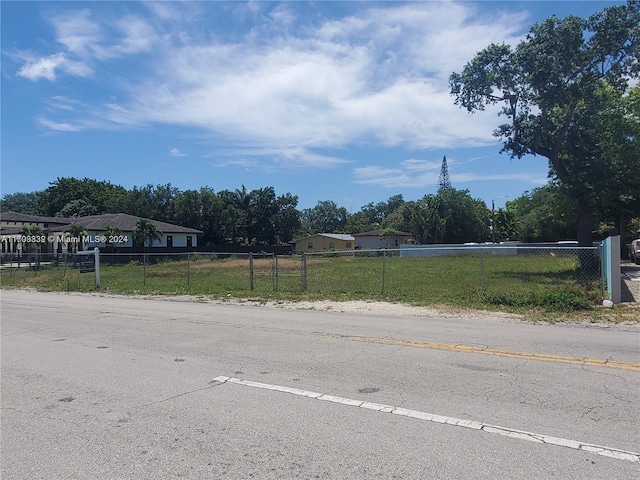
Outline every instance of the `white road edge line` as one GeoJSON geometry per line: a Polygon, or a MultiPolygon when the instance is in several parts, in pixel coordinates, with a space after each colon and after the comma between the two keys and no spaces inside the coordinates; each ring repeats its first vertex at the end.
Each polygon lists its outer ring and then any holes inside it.
{"type": "Polygon", "coordinates": [[[496,434],[518,439],[580,450],[621,460],[640,462],[640,454],[609,447],[602,446],[561,438],[507,428],[470,420],[460,419],[387,405],[352,399],[294,388],[257,382],[224,376],[218,376],[211,382],[229,383],[258,388],[277,391],[305,397],[373,410],[384,413],[389,413],[432,422],[479,430],[492,434],[496,434]]]}

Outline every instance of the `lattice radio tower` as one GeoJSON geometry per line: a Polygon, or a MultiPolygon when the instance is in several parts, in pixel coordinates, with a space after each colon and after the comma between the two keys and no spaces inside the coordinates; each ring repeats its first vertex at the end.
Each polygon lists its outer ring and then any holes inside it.
{"type": "Polygon", "coordinates": [[[447,162],[445,155],[443,158],[441,170],[438,182],[438,192],[443,190],[452,188],[451,181],[449,176],[447,162]]]}

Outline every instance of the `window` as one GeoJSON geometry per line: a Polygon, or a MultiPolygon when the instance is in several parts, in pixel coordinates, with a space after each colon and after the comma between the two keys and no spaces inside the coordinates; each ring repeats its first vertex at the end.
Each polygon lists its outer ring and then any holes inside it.
{"type": "Polygon", "coordinates": [[[166,238],[167,243],[167,247],[173,247],[173,237],[171,235],[167,235],[167,240],[166,238]]]}
{"type": "Polygon", "coordinates": [[[346,242],[346,248],[352,248],[352,242],[346,242]]]}
{"type": "Polygon", "coordinates": [[[192,236],[187,236],[186,239],[186,246],[188,247],[192,247],[192,236]]]}
{"type": "Polygon", "coordinates": [[[313,249],[313,242],[309,241],[307,247],[309,249],[313,249]]]}
{"type": "Polygon", "coordinates": [[[329,248],[331,249],[335,249],[335,243],[334,241],[330,241],[329,244],[329,248]]]}

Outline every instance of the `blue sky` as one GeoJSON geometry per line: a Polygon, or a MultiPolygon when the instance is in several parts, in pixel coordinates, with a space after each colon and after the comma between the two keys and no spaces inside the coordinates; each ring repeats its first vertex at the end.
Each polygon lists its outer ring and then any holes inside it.
{"type": "Polygon", "coordinates": [[[353,212],[367,203],[383,201],[398,193],[410,201],[436,191],[442,160],[446,154],[452,186],[497,207],[547,182],[547,161],[542,156],[511,160],[492,133],[499,121],[494,108],[472,115],[452,103],[447,78],[491,42],[517,44],[532,25],[553,14],[587,16],[617,2],[588,1],[368,2],[20,2],[2,1],[1,128],[1,194],[44,189],[58,177],[73,176],[105,180],[127,187],[169,183],[182,190],[208,186],[216,190],[273,186],[278,194],[298,194],[300,209],[313,207],[320,200],[331,200],[353,212]]]}

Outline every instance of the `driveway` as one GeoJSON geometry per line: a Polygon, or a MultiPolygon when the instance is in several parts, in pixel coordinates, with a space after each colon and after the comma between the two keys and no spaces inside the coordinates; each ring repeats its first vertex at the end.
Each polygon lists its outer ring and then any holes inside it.
{"type": "Polygon", "coordinates": [[[621,265],[622,285],[621,284],[622,292],[622,302],[640,302],[640,265],[629,264],[621,265]]]}

